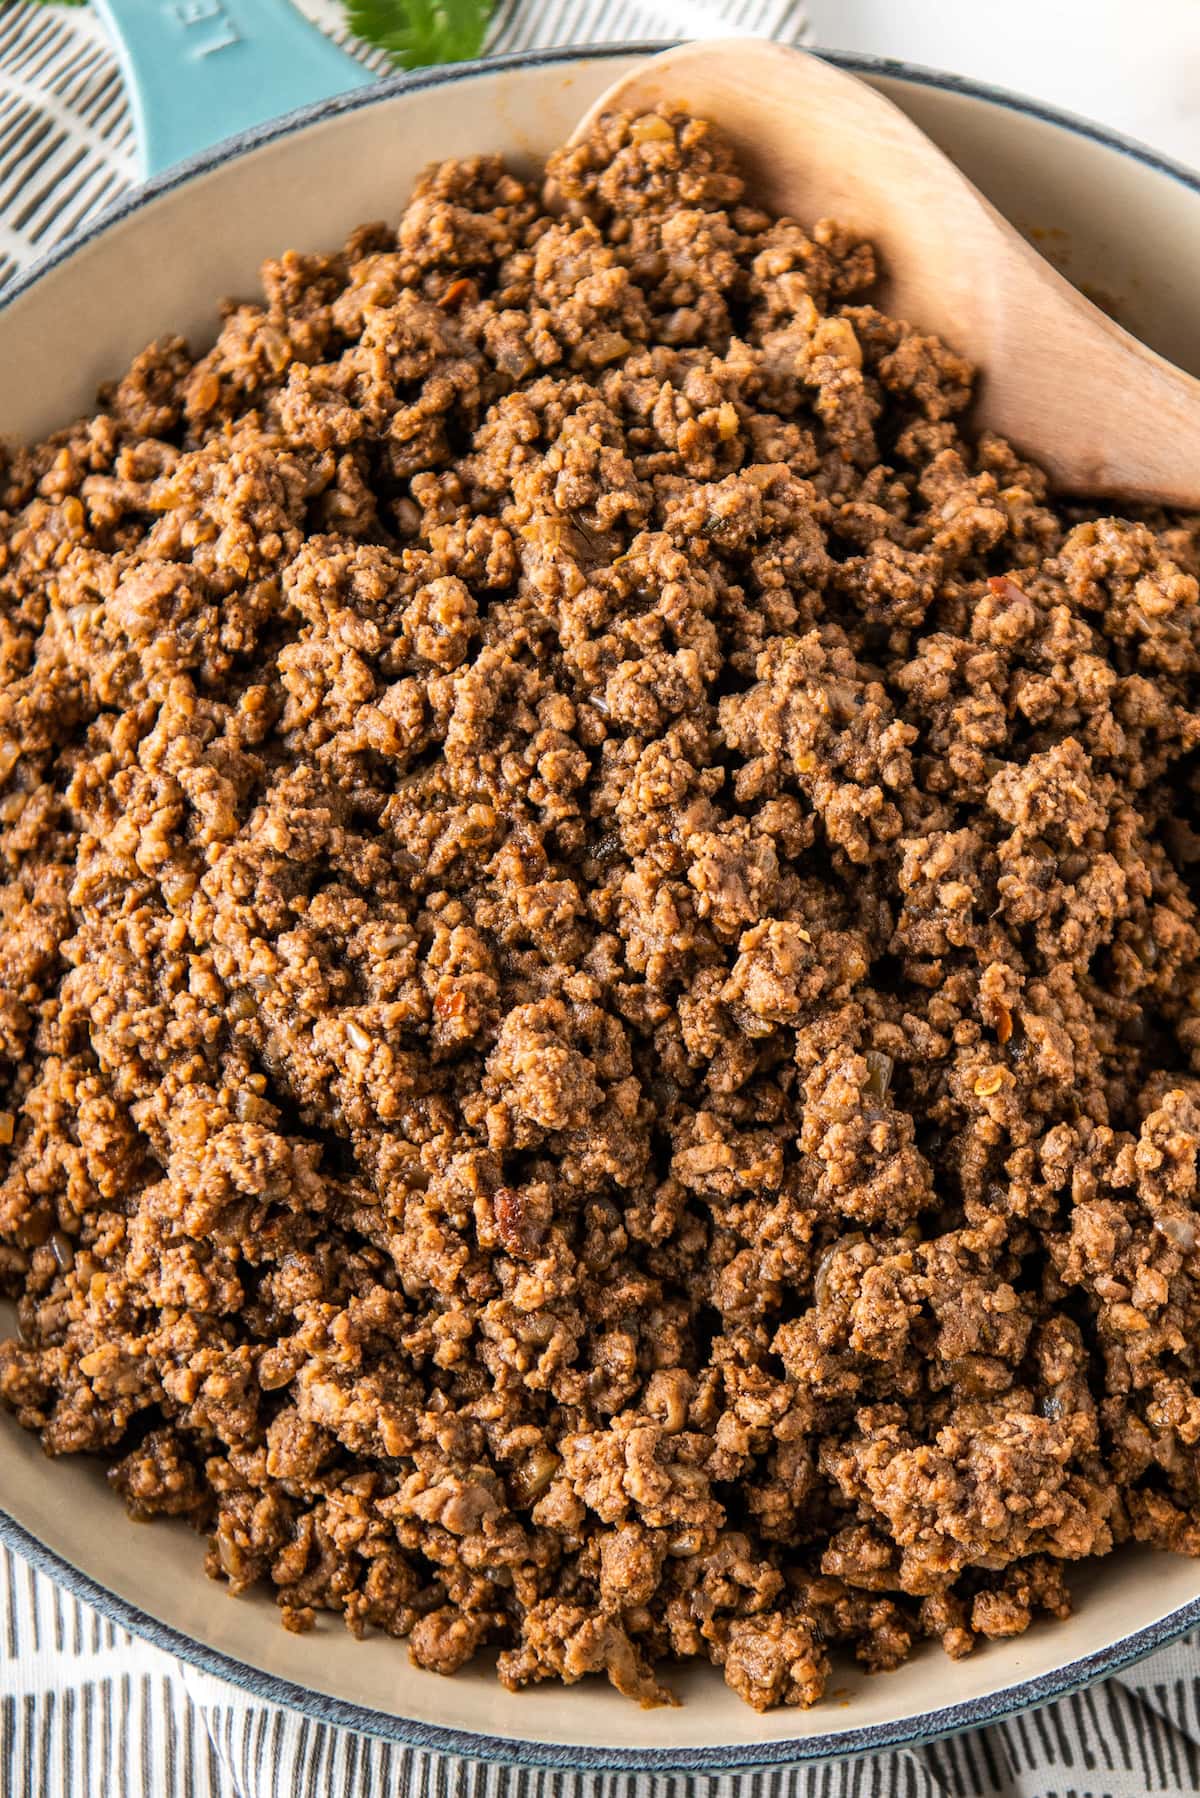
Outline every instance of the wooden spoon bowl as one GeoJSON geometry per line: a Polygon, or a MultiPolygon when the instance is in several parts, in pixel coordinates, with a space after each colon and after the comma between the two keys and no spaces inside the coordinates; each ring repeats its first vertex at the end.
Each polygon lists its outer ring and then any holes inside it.
{"type": "Polygon", "coordinates": [[[664,103],[715,121],[734,145],[755,202],[805,223],[832,216],[875,244],[884,269],[879,297],[882,308],[943,339],[982,371],[973,421],[1010,439],[1045,468],[1060,491],[1186,506],[1200,506],[1200,381],[1171,364],[1115,323],[1042,258],[924,133],[896,106],[860,80],[810,54],[763,40],[731,39],[687,43],[649,60],[617,81],[589,108],[573,135],[577,142],[605,112],[647,112],[664,103]]]}

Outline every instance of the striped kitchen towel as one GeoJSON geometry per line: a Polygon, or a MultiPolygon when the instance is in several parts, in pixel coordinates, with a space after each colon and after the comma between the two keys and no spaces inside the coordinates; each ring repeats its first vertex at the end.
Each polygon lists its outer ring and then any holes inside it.
{"type": "MultiPolygon", "coordinates": [[[[33,4],[28,0],[0,0],[0,286],[114,201],[136,181],[134,137],[115,55],[97,16],[87,8],[33,4]]],[[[806,12],[801,0],[537,0],[498,0],[489,34],[488,51],[502,53],[567,43],[636,42],[741,32],[807,42],[806,12]]],[[[337,0],[296,0],[303,11],[373,71],[391,70],[385,55],[348,35],[337,0]]]]}
{"type": "MultiPolygon", "coordinates": [[[[410,1750],[319,1724],[257,1701],[129,1636],[7,1551],[0,1548],[0,1798],[347,1798],[360,1792],[378,1798],[687,1798],[1147,1798],[1200,1798],[1200,1641],[1187,1639],[1102,1686],[1004,1724],[921,1749],[761,1774],[693,1779],[521,1772],[410,1750]]],[[[132,132],[114,57],[91,11],[0,2],[0,284],[113,202],[134,180],[132,132]]],[[[489,45],[495,52],[573,42],[650,39],[742,30],[798,41],[805,35],[804,8],[787,0],[499,0],[489,45]]],[[[345,38],[335,0],[298,0],[305,10],[371,67],[383,66],[379,55],[345,38]]]]}
{"type": "Polygon", "coordinates": [[[261,1702],[125,1634],[17,1558],[0,1548],[0,1793],[6,1798],[300,1798],[586,1798],[1159,1798],[1196,1798],[1200,1791],[1200,1639],[1188,1638],[1108,1682],[997,1726],[918,1749],[769,1772],[684,1779],[516,1770],[430,1754],[323,1725],[261,1702]]]}

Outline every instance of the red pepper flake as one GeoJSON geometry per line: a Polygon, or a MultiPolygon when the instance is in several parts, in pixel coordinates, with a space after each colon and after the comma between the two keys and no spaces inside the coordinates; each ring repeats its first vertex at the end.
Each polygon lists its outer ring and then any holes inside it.
{"type": "Polygon", "coordinates": [[[989,577],[988,584],[991,591],[996,597],[1011,602],[1024,599],[1026,596],[1023,589],[1008,575],[989,577]]]}
{"type": "Polygon", "coordinates": [[[440,308],[447,309],[457,308],[468,298],[476,297],[475,283],[469,278],[464,277],[454,280],[436,302],[440,308]]]}
{"type": "Polygon", "coordinates": [[[504,1248],[517,1259],[530,1260],[534,1258],[543,1232],[536,1220],[527,1215],[523,1196],[519,1190],[502,1187],[495,1192],[493,1203],[497,1233],[504,1248]]]}

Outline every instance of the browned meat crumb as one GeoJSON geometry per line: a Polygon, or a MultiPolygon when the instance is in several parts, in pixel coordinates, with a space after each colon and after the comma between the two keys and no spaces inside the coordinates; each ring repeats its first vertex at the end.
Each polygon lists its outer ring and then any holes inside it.
{"type": "Polygon", "coordinates": [[[51,1453],[100,1452],[134,1516],[184,1515],[209,1537],[209,1570],[236,1590],[269,1581],[291,1630],[325,1611],[408,1640],[417,1663],[449,1673],[491,1644],[508,1685],[602,1673],[636,1699],[665,1702],[670,1662],[706,1657],[754,1707],[816,1701],[838,1645],[884,1669],[931,1635],[954,1657],[1069,1608],[1065,1570],[1130,1538],[1200,1553],[1200,937],[1195,752],[1200,745],[1200,520],[1149,513],[1132,522],[1048,503],[1043,475],[1002,442],[963,434],[972,371],[950,350],[870,306],[873,253],[834,224],[773,220],[748,204],[722,140],[702,121],[614,118],[550,164],[544,196],[486,157],[431,170],[396,226],[366,226],[336,255],[285,255],[200,359],[175,337],[148,348],[91,419],[0,460],[0,1268],[20,1329],[0,1350],[0,1396],[51,1453]]]}

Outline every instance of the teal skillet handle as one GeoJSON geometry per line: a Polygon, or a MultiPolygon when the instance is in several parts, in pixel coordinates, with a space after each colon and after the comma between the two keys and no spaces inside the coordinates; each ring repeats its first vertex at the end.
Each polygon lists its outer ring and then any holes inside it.
{"type": "Polygon", "coordinates": [[[132,106],[143,177],[148,177],[232,135],[294,109],[370,83],[373,77],[300,14],[290,0],[95,0],[115,43],[132,106]]]}

